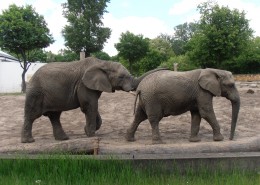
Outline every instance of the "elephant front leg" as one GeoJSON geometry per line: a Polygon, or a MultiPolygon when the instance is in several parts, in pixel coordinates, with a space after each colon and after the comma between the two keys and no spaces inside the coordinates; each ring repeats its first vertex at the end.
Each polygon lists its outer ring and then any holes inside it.
{"type": "Polygon", "coordinates": [[[91,108],[90,110],[90,108],[86,111],[85,116],[86,120],[86,124],[84,128],[85,132],[88,137],[92,137],[95,136],[95,132],[99,126],[98,126],[96,122],[97,122],[97,118],[98,114],[97,112],[97,108],[93,108],[95,107],[91,108]]]}
{"type": "Polygon", "coordinates": [[[197,112],[191,111],[191,134],[189,140],[191,142],[199,142],[201,140],[198,135],[200,127],[201,117],[199,113],[200,112],[197,112]]]}
{"type": "Polygon", "coordinates": [[[202,118],[203,118],[209,123],[213,130],[213,140],[216,141],[222,141],[224,138],[220,131],[220,127],[217,121],[213,108],[212,101],[211,104],[207,104],[209,105],[205,107],[201,107],[200,110],[200,114],[202,118]]]}
{"type": "Polygon", "coordinates": [[[100,112],[97,112],[96,123],[96,131],[99,130],[102,124],[102,119],[99,113],[100,112]]]}

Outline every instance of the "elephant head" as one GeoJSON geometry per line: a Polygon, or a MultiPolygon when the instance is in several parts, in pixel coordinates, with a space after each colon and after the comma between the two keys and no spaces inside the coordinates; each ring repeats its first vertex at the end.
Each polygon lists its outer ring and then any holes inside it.
{"type": "Polygon", "coordinates": [[[150,74],[160,70],[167,70],[164,68],[160,68],[149,71],[141,76],[137,78],[133,77],[123,65],[119,63],[115,62],[105,62],[100,64],[91,67],[86,70],[83,76],[82,80],[84,84],[84,85],[90,89],[102,91],[107,92],[113,92],[116,90],[122,90],[127,92],[138,89],[137,88],[137,87],[142,80],[144,78],[150,74]]]}
{"type": "Polygon", "coordinates": [[[82,80],[84,85],[90,89],[107,92],[113,92],[116,90],[122,90],[128,92],[132,90],[133,88],[132,89],[133,78],[125,67],[119,63],[115,62],[104,62],[97,65],[95,65],[85,70],[82,80]]]}
{"type": "Polygon", "coordinates": [[[229,100],[231,101],[232,107],[232,116],[231,125],[230,140],[232,140],[233,139],[237,121],[239,111],[240,107],[240,99],[238,91],[235,85],[235,82],[231,72],[222,70],[214,69],[209,69],[204,69],[200,74],[199,79],[199,83],[200,87],[208,91],[214,95],[215,96],[220,96],[225,97],[229,100]]]}

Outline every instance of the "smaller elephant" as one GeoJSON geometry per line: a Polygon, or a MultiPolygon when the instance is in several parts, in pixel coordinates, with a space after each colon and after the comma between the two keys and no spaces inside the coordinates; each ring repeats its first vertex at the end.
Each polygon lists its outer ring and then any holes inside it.
{"type": "Polygon", "coordinates": [[[135,141],[134,135],[140,123],[148,118],[152,128],[152,140],[154,144],[162,142],[159,131],[159,123],[162,118],[172,115],[179,115],[188,111],[191,113],[191,129],[190,142],[196,142],[201,140],[198,136],[200,126],[201,118],[204,118],[211,126],[213,130],[213,138],[216,142],[225,139],[220,132],[220,128],[213,109],[213,105],[212,101],[214,96],[221,96],[226,98],[231,101],[232,107],[232,115],[230,139],[232,140],[234,135],[237,120],[240,106],[240,98],[231,72],[222,70],[212,69],[199,69],[185,72],[174,72],[169,70],[159,71],[145,77],[140,83],[137,89],[137,93],[135,101],[135,116],[131,126],[127,131],[126,137],[127,141],[135,141]],[[136,103],[139,95],[139,101],[136,109],[136,103]]]}

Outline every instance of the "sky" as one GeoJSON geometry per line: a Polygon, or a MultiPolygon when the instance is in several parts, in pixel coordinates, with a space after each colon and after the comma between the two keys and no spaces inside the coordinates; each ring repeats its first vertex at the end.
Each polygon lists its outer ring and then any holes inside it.
{"type": "MultiPolygon", "coordinates": [[[[151,39],[155,38],[162,33],[173,35],[175,26],[188,22],[193,22],[199,19],[200,16],[197,10],[197,5],[206,0],[111,0],[107,5],[107,13],[104,14],[103,21],[105,27],[109,27],[112,31],[111,35],[105,44],[103,51],[112,56],[116,55],[118,53],[114,46],[114,44],[119,42],[120,34],[129,31],[135,34],[140,34],[151,39]]],[[[64,49],[64,39],[61,34],[62,28],[68,23],[62,14],[62,3],[67,1],[65,0],[0,0],[0,14],[3,10],[8,8],[10,4],[15,4],[18,6],[32,5],[39,14],[44,16],[44,18],[47,23],[51,33],[55,40],[55,42],[44,50],[51,51],[57,54],[60,49],[64,49]]],[[[249,21],[250,27],[255,31],[254,36],[260,36],[260,25],[257,19],[260,17],[260,0],[217,0],[219,5],[227,6],[231,9],[235,8],[246,12],[246,17],[249,21]]]]}

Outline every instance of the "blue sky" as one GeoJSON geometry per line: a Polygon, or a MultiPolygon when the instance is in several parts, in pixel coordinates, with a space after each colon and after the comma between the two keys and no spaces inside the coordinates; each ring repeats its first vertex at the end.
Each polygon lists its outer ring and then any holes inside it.
{"type": "MultiPolygon", "coordinates": [[[[196,10],[197,5],[206,0],[110,0],[107,9],[108,12],[104,16],[103,22],[105,26],[112,29],[112,33],[110,38],[105,45],[103,50],[111,56],[116,55],[118,51],[114,48],[114,44],[118,42],[121,33],[128,31],[132,32],[135,34],[141,34],[151,39],[156,37],[161,33],[173,34],[174,29],[173,28],[178,25],[186,22],[190,22],[199,19],[199,14],[196,10]]],[[[64,48],[64,40],[61,34],[61,30],[66,23],[66,19],[62,15],[62,10],[61,3],[67,2],[65,0],[0,0],[0,11],[7,8],[12,3],[16,4],[19,6],[27,4],[31,4],[39,14],[43,15],[56,42],[46,49],[56,53],[61,49],[64,48]]],[[[243,9],[246,13],[246,17],[250,20],[250,26],[255,32],[255,36],[260,36],[260,25],[257,19],[260,17],[260,0],[218,0],[219,5],[229,6],[230,9],[238,8],[241,12],[243,9]]]]}

